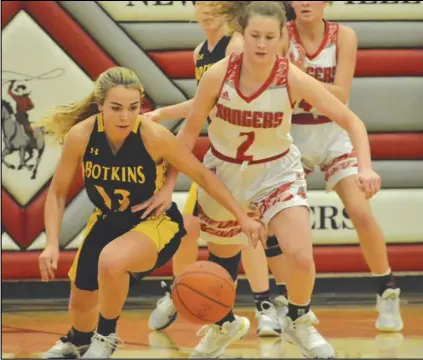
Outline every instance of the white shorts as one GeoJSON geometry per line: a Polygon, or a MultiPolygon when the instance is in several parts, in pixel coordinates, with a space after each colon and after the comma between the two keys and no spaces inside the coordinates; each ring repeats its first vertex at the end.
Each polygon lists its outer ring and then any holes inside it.
{"type": "MultiPolygon", "coordinates": [[[[301,164],[301,157],[299,151],[295,146],[291,146],[289,152],[284,156],[276,160],[261,164],[250,164],[243,169],[242,165],[227,162],[217,158],[209,150],[204,159],[204,164],[218,176],[238,202],[249,212],[250,216],[261,220],[267,225],[274,216],[284,209],[301,206],[309,207],[306,192],[306,183],[304,170],[301,164]]],[[[205,241],[222,244],[247,244],[247,239],[234,216],[202,189],[198,189],[198,213],[201,229],[201,238],[205,241]]]]}
{"type": "Polygon", "coordinates": [[[323,172],[324,172],[327,190],[330,191],[340,180],[358,173],[358,161],[353,151],[353,147],[347,132],[334,122],[313,125],[295,124],[292,125],[291,132],[295,144],[301,152],[302,160],[306,175],[310,175],[318,165],[323,172]]]}

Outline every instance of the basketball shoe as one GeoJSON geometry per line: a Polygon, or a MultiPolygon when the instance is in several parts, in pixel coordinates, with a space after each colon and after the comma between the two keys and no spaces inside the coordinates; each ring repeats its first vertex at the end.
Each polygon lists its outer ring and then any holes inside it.
{"type": "Polygon", "coordinates": [[[42,355],[42,358],[47,359],[55,359],[80,358],[88,349],[90,345],[78,346],[73,344],[68,340],[61,338],[61,340],[56,343],[52,348],[42,355]]]}
{"type": "Polygon", "coordinates": [[[221,326],[215,324],[211,325],[203,326],[197,333],[198,336],[202,336],[200,343],[195,348],[190,358],[217,358],[222,356],[227,347],[231,345],[232,343],[241,339],[248,333],[250,326],[249,320],[245,317],[239,317],[235,315],[235,321],[231,322],[226,322],[221,326]]]}
{"type": "Polygon", "coordinates": [[[401,316],[400,307],[400,289],[387,289],[381,296],[377,295],[377,309],[379,313],[378,318],[376,322],[376,328],[381,331],[388,332],[397,332],[403,330],[403,321],[401,316]]]}
{"type": "Polygon", "coordinates": [[[95,332],[93,337],[91,341],[91,344],[88,349],[82,357],[83,358],[93,359],[96,358],[108,359],[115,352],[118,347],[118,343],[124,343],[119,339],[118,339],[115,333],[110,334],[106,336],[101,335],[95,332]]]}
{"type": "Polygon", "coordinates": [[[260,305],[260,311],[256,309],[255,311],[255,315],[257,322],[257,333],[259,337],[265,337],[280,336],[282,331],[281,323],[279,319],[274,305],[267,301],[263,301],[260,305]]]}
{"type": "Polygon", "coordinates": [[[57,341],[55,345],[42,355],[42,358],[47,359],[73,358],[80,358],[88,349],[90,345],[89,344],[80,346],[76,345],[72,342],[72,332],[70,331],[66,336],[62,337],[57,341]]]}
{"type": "Polygon", "coordinates": [[[288,300],[285,296],[281,295],[275,297],[274,302],[278,316],[278,318],[282,321],[284,317],[288,314],[288,300]]]}
{"type": "Polygon", "coordinates": [[[318,323],[317,318],[313,312],[310,311],[294,321],[287,315],[283,320],[283,336],[286,341],[299,347],[300,350],[304,357],[309,358],[322,358],[326,359],[335,357],[335,352],[331,344],[326,341],[313,325],[318,323]]]}
{"type": "Polygon", "coordinates": [[[162,282],[161,285],[165,290],[165,295],[157,301],[156,308],[152,312],[149,318],[149,329],[157,331],[163,330],[172,324],[176,320],[177,316],[177,312],[173,302],[171,298],[171,291],[168,285],[164,282],[162,282]]]}

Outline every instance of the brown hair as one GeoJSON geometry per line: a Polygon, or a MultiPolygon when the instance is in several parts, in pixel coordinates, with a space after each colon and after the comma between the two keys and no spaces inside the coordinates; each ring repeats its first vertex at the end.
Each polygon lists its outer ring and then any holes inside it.
{"type": "Polygon", "coordinates": [[[231,32],[243,32],[248,25],[249,20],[252,15],[260,15],[275,18],[280,21],[281,32],[286,21],[284,1],[211,1],[210,4],[213,14],[217,16],[224,16],[226,19],[231,32]]]}
{"type": "Polygon", "coordinates": [[[69,104],[57,106],[51,114],[45,116],[38,122],[33,125],[39,127],[43,127],[46,134],[54,136],[57,142],[62,143],[65,136],[74,125],[82,121],[99,112],[98,108],[98,104],[104,104],[108,91],[113,88],[119,86],[139,90],[141,100],[144,95],[144,90],[138,78],[134,72],[124,67],[113,67],[102,73],[97,79],[94,84],[94,89],[87,97],[80,101],[69,104]]]}

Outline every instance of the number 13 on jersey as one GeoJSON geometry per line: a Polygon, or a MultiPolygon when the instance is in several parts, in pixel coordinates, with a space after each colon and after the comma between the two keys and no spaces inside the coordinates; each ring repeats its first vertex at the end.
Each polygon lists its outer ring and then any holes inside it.
{"type": "Polygon", "coordinates": [[[107,208],[113,211],[125,211],[130,204],[129,196],[130,198],[130,192],[126,190],[120,189],[115,189],[113,193],[113,198],[109,196],[109,195],[102,186],[95,185],[95,187],[102,198],[107,208]]]}

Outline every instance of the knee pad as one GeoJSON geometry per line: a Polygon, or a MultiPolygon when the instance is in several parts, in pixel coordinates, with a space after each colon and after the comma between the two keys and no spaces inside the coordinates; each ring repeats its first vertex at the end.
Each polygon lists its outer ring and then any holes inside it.
{"type": "Polygon", "coordinates": [[[269,258],[275,257],[283,254],[277,239],[276,236],[269,236],[267,240],[267,247],[265,250],[266,257],[269,258]]]}
{"type": "Polygon", "coordinates": [[[217,256],[210,252],[209,251],[209,255],[208,260],[212,262],[216,263],[223,267],[231,276],[234,282],[237,280],[238,270],[240,262],[241,256],[241,252],[234,256],[229,258],[222,258],[217,256]]]}

